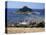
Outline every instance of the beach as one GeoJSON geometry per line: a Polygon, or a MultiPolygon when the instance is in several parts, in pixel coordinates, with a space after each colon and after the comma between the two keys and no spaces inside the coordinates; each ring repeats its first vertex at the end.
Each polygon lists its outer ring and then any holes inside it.
{"type": "Polygon", "coordinates": [[[30,33],[35,32],[33,33],[38,32],[44,32],[45,30],[45,28],[22,28],[12,27],[8,27],[7,29],[7,33],[12,33],[10,34],[15,33],[30,33]]]}

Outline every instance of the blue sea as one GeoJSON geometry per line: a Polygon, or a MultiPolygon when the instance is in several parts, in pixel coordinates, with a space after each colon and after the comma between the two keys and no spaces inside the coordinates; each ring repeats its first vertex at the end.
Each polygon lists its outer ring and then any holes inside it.
{"type": "Polygon", "coordinates": [[[35,12],[32,14],[16,14],[16,11],[19,9],[11,8],[7,8],[7,22],[10,23],[14,23],[18,22],[23,21],[27,18],[28,19],[27,17],[32,17],[30,19],[34,18],[35,19],[40,17],[42,18],[46,17],[45,16],[44,12],[45,14],[44,9],[32,9],[32,12],[35,12]]]}

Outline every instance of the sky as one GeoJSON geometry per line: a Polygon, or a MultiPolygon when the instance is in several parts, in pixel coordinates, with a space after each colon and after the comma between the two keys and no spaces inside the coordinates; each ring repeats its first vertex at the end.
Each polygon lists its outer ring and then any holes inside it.
{"type": "Polygon", "coordinates": [[[26,6],[33,9],[41,9],[45,8],[44,5],[44,3],[39,3],[27,2],[21,2],[15,1],[17,2],[13,1],[8,1],[7,6],[7,8],[23,8],[21,7],[26,6]]]}

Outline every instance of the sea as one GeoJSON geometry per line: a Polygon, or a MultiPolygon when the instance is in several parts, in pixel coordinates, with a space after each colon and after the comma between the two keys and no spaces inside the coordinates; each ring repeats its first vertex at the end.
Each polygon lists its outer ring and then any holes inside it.
{"type": "MultiPolygon", "coordinates": [[[[15,8],[7,8],[7,11],[4,12],[7,12],[7,23],[15,23],[20,22],[26,20],[34,21],[32,20],[35,19],[33,20],[37,19],[38,20],[43,19],[44,21],[45,13],[44,9],[32,9],[32,12],[34,13],[30,14],[16,14],[16,11],[19,9],[15,8]]],[[[5,7],[5,9],[6,9],[6,8],[5,7]]]]}

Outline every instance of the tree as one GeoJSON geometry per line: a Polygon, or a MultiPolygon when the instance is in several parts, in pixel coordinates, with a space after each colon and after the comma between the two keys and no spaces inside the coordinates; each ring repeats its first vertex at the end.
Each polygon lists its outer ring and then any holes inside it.
{"type": "Polygon", "coordinates": [[[41,28],[45,27],[45,25],[44,21],[40,22],[37,26],[38,27],[43,27],[41,28]]]}

